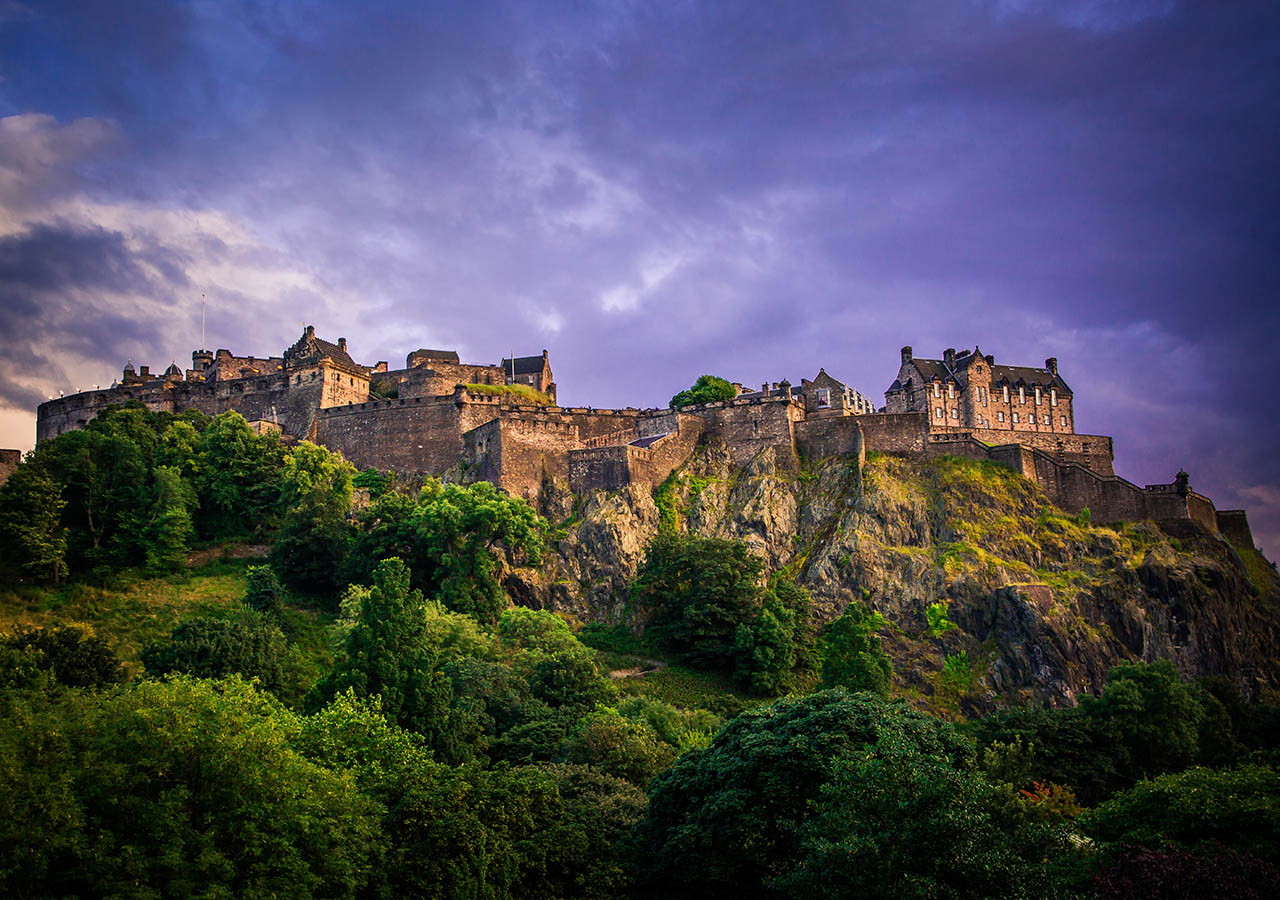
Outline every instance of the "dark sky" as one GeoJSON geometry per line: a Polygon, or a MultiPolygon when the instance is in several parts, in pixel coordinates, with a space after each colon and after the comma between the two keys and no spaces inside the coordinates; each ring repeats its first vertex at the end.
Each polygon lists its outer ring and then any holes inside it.
{"type": "Polygon", "coordinates": [[[1274,2],[1116,2],[600,3],[71,3],[0,0],[0,447],[32,445],[34,404],[52,394],[111,382],[127,358],[161,368],[199,344],[201,293],[209,296],[208,345],[261,355],[280,352],[308,321],[325,337],[346,336],[357,359],[398,361],[417,346],[456,348],[472,362],[549,349],[564,403],[657,406],[705,371],[748,383],[814,376],[819,366],[881,402],[905,343],[922,357],[977,344],[1003,362],[1036,365],[1054,355],[1075,392],[1079,430],[1115,435],[1117,472],[1140,483],[1169,481],[1180,466],[1222,507],[1246,507],[1267,554],[1280,552],[1280,176],[1280,7],[1274,2]]]}

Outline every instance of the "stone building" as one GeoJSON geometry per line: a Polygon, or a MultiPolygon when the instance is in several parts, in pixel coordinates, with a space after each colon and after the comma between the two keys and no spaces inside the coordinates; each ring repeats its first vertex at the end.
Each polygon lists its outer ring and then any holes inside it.
{"type": "Polygon", "coordinates": [[[885,393],[885,411],[890,413],[927,412],[932,428],[979,428],[990,431],[1031,432],[1049,434],[1075,434],[1072,391],[1059,373],[1056,358],[1046,359],[1044,368],[997,364],[993,355],[983,355],[979,348],[957,352],[950,348],[944,351],[942,359],[915,358],[909,345],[901,349],[901,365],[896,379],[885,393]]]}

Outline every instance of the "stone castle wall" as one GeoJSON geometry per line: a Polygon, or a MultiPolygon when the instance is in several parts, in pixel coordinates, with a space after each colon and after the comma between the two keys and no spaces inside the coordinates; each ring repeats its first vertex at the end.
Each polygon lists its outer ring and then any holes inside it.
{"type": "Polygon", "coordinates": [[[0,485],[3,485],[17,468],[21,461],[22,456],[21,451],[14,449],[0,449],[0,485]]]}

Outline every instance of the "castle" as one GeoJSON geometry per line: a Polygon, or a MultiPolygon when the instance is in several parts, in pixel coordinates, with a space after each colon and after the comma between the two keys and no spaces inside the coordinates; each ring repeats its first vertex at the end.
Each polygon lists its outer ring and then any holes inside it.
{"type": "Polygon", "coordinates": [[[1253,546],[1244,511],[1217,511],[1210,500],[1192,490],[1184,472],[1171,483],[1140,487],[1114,475],[1111,437],[1076,433],[1072,392],[1051,357],[1042,368],[1004,365],[979,350],[946,350],[941,360],[915,358],[910,347],[902,348],[900,368],[880,410],[861,393],[820,370],[812,381],[763,383],[757,391],[735,383],[735,398],[678,409],[559,407],[548,354],[504,359],[496,364],[462,363],[455,351],[420,349],[408,354],[403,369],[354,362],[342,337],[334,343],[318,338],[308,325],[300,338],[279,357],[239,357],[226,350],[194,350],[190,370],[171,365],[160,375],[126,364],[121,381],[108,389],[82,392],[41,403],[37,413],[37,442],[83,426],[109,404],[137,400],[154,410],[239,411],[257,431],[279,430],[287,440],[311,440],[341,453],[358,467],[490,481],[511,494],[538,503],[548,485],[564,485],[577,494],[635,485],[652,490],[688,459],[701,440],[720,438],[740,466],[770,449],[779,468],[796,471],[802,459],[876,451],[927,457],[948,454],[999,461],[1035,481],[1056,504],[1071,513],[1087,508],[1098,521],[1154,520],[1187,523],[1253,546]]]}

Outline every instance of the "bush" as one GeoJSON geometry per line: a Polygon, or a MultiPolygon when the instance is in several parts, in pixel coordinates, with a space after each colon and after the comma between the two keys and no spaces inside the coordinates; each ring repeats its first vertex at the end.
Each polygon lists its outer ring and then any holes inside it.
{"type": "Polygon", "coordinates": [[[285,663],[289,653],[287,641],[281,629],[258,613],[246,610],[246,614],[235,619],[202,618],[180,624],[172,632],[169,640],[152,644],[142,651],[141,660],[148,673],[154,675],[181,673],[203,678],[221,678],[231,675],[239,675],[249,680],[257,678],[268,691],[279,692],[284,684],[285,663]]]}
{"type": "Polygon", "coordinates": [[[117,656],[105,641],[76,626],[46,628],[27,628],[0,640],[0,644],[15,651],[35,651],[39,653],[37,665],[52,672],[56,681],[65,686],[98,688],[122,681],[125,676],[117,656]]]}

